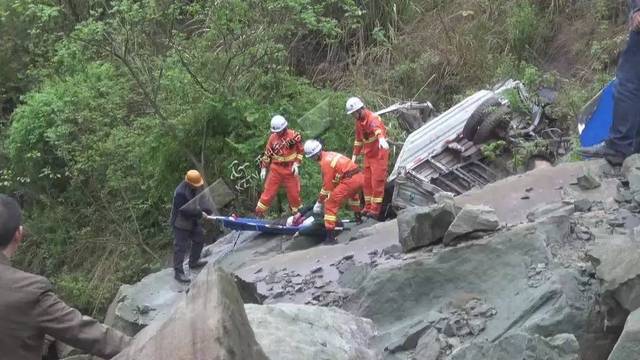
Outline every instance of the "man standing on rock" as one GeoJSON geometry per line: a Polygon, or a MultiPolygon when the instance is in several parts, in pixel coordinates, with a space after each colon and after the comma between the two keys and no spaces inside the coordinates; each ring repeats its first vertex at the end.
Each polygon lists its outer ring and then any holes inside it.
{"type": "Polygon", "coordinates": [[[200,173],[196,170],[189,170],[185,176],[185,180],[180,183],[175,190],[173,200],[171,217],[170,221],[174,235],[174,256],[173,260],[174,270],[174,276],[177,281],[184,283],[189,283],[191,279],[184,273],[184,259],[190,246],[191,248],[189,259],[189,267],[192,269],[200,268],[206,265],[206,261],[200,259],[202,250],[204,243],[204,232],[200,220],[212,213],[211,209],[202,209],[196,204],[186,205],[192,200],[203,190],[204,180],[200,173]]]}
{"type": "Polygon", "coordinates": [[[363,186],[364,178],[362,173],[356,164],[347,157],[339,153],[324,151],[321,143],[316,140],[307,140],[304,145],[304,151],[306,157],[319,162],[322,174],[323,182],[323,186],[320,192],[318,200],[314,206],[313,211],[316,214],[321,213],[324,205],[324,221],[326,232],[327,233],[325,243],[330,244],[335,244],[335,230],[337,219],[337,214],[342,204],[348,201],[355,215],[357,223],[361,219],[360,206],[360,198],[359,194],[363,186]]]}
{"type": "Polygon", "coordinates": [[[375,114],[364,106],[362,100],[356,97],[351,97],[346,104],[346,113],[352,115],[355,121],[355,140],[353,150],[352,160],[355,164],[358,155],[364,154],[364,185],[363,189],[365,201],[364,215],[370,217],[375,218],[379,217],[382,206],[387,175],[389,156],[389,145],[386,138],[386,128],[380,117],[375,114]]]}
{"type": "Polygon", "coordinates": [[[626,48],[621,55],[617,70],[614,95],[613,120],[608,139],[603,143],[589,147],[580,149],[581,156],[590,157],[604,157],[611,165],[621,165],[626,157],[640,152],[640,0],[629,0],[631,8],[629,41],[626,48]]]}
{"type": "Polygon", "coordinates": [[[263,181],[266,179],[263,192],[257,205],[255,210],[257,217],[263,217],[277,193],[281,185],[284,185],[291,210],[294,215],[301,206],[302,201],[300,195],[301,188],[299,174],[299,169],[303,156],[302,140],[301,135],[297,132],[288,128],[288,124],[286,120],[283,116],[277,115],[271,119],[271,134],[266,145],[265,152],[261,160],[261,171],[260,176],[263,181]]]}
{"type": "Polygon", "coordinates": [[[24,229],[21,225],[21,212],[16,200],[0,193],[0,358],[10,360],[40,360],[42,356],[44,337],[48,335],[69,345],[102,358],[110,359],[122,351],[130,343],[130,338],[113,329],[106,326],[91,318],[83,316],[79,311],[68,306],[53,293],[51,282],[43,277],[21,271],[12,267],[9,260],[15,253],[23,240],[24,229]]]}

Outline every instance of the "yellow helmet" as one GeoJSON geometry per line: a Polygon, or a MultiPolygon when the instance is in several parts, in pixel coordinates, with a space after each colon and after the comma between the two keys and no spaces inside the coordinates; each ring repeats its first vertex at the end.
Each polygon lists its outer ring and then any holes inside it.
{"type": "Polygon", "coordinates": [[[204,180],[202,176],[199,171],[195,170],[190,170],[186,173],[185,177],[185,181],[194,187],[199,187],[203,185],[204,184],[204,180]]]}

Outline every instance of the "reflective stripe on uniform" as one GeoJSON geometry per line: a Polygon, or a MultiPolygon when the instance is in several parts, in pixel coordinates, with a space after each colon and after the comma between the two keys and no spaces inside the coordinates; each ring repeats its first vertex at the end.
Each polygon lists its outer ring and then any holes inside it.
{"type": "Polygon", "coordinates": [[[336,155],[332,160],[330,164],[331,168],[335,168],[336,165],[340,157],[341,156],[336,155]]]}
{"type": "Polygon", "coordinates": [[[372,203],[374,203],[378,204],[383,202],[383,198],[378,198],[372,197],[371,200],[372,203]]]}
{"type": "Polygon", "coordinates": [[[373,138],[363,139],[363,141],[365,144],[373,142],[379,139],[376,137],[371,137],[373,138]]]}
{"type": "Polygon", "coordinates": [[[298,207],[292,207],[291,209],[293,213],[297,213],[300,208],[301,206],[302,208],[302,205],[298,207]]]}
{"type": "Polygon", "coordinates": [[[298,154],[291,154],[291,155],[284,157],[276,155],[274,155],[272,156],[272,160],[279,162],[289,162],[295,160],[298,156],[298,154]]]}
{"type": "Polygon", "coordinates": [[[359,141],[355,141],[354,143],[354,147],[358,147],[363,145],[363,143],[359,141]]]}
{"type": "Polygon", "coordinates": [[[325,214],[324,219],[324,221],[328,221],[335,222],[337,221],[337,217],[333,215],[331,215],[325,214]]]}
{"type": "Polygon", "coordinates": [[[382,134],[382,130],[380,129],[378,129],[373,133],[378,136],[378,135],[382,134]]]}
{"type": "Polygon", "coordinates": [[[356,200],[349,200],[349,205],[354,206],[358,206],[360,205],[360,201],[356,200]]]}
{"type": "Polygon", "coordinates": [[[322,190],[321,188],[320,195],[327,196],[330,194],[330,191],[326,190],[323,188],[322,190]]]}
{"type": "Polygon", "coordinates": [[[263,204],[259,201],[257,205],[258,208],[263,210],[267,210],[268,208],[267,206],[263,204]]]}
{"type": "Polygon", "coordinates": [[[298,154],[296,157],[297,159],[302,160],[303,159],[303,155],[302,154],[298,154]]]}

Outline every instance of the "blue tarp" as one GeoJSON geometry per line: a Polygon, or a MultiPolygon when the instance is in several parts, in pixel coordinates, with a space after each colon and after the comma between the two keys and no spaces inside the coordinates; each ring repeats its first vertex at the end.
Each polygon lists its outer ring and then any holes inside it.
{"type": "Polygon", "coordinates": [[[591,113],[584,114],[584,128],[580,135],[581,146],[585,147],[598,144],[606,140],[612,123],[613,115],[613,99],[615,80],[614,80],[609,83],[593,101],[595,101],[595,106],[587,106],[589,112],[591,113]]]}

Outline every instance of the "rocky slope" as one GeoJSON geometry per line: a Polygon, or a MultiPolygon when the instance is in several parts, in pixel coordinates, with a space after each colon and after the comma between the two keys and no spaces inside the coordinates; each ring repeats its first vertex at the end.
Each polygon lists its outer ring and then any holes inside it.
{"type": "Polygon", "coordinates": [[[629,159],[621,171],[600,162],[574,163],[536,170],[504,180],[455,199],[442,195],[435,206],[413,209],[400,213],[396,221],[363,225],[340,235],[340,245],[324,246],[309,238],[270,237],[252,233],[231,233],[205,250],[212,264],[196,277],[191,289],[175,284],[170,269],[151,275],[139,283],[123,287],[109,310],[108,322],[136,337],[136,347],[120,357],[124,359],[143,359],[141,349],[160,350],[169,358],[179,359],[202,350],[209,354],[205,358],[246,359],[385,359],[461,360],[466,359],[627,359],[639,346],[637,310],[640,306],[640,268],[637,261],[640,250],[640,157],[629,159]],[[176,342],[176,347],[165,347],[168,334],[178,334],[182,328],[190,328],[188,335],[203,342],[176,342]],[[209,355],[236,345],[255,350],[249,355],[231,351],[220,357],[209,355]],[[227,339],[223,347],[217,342],[221,333],[227,339]],[[222,272],[237,274],[234,279],[222,272]]]}

